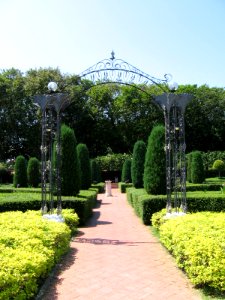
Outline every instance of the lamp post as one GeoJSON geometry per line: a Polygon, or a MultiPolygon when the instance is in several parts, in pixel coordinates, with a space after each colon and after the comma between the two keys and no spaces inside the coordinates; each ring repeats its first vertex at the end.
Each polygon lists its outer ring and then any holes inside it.
{"type": "Polygon", "coordinates": [[[39,106],[41,110],[42,118],[41,124],[42,128],[41,147],[41,177],[42,199],[42,203],[41,208],[42,214],[46,214],[48,209],[47,208],[47,194],[49,194],[49,199],[50,213],[53,214],[54,208],[54,198],[53,196],[54,192],[53,175],[54,171],[53,164],[53,149],[54,139],[56,142],[56,164],[55,168],[56,178],[57,209],[57,214],[60,215],[62,210],[61,199],[61,177],[60,173],[61,161],[61,136],[60,132],[61,124],[61,113],[64,108],[69,104],[69,99],[67,94],[63,93],[57,93],[58,85],[54,82],[49,82],[48,86],[49,94],[39,95],[34,96],[34,103],[39,106]]]}
{"type": "Polygon", "coordinates": [[[155,97],[155,101],[162,107],[164,113],[165,125],[165,142],[166,164],[166,179],[167,201],[167,213],[172,213],[172,206],[174,205],[175,213],[179,213],[179,207],[184,214],[187,211],[186,196],[186,163],[185,152],[186,148],[185,139],[185,126],[184,117],[185,109],[187,105],[192,98],[192,96],[188,94],[174,94],[178,87],[177,82],[169,86],[170,92],[155,97]],[[172,202],[172,197],[174,198],[172,202]]]}

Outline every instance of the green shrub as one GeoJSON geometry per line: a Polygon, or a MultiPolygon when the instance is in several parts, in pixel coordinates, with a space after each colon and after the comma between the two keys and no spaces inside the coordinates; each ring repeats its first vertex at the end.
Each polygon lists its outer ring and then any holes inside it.
{"type": "Polygon", "coordinates": [[[131,178],[131,159],[126,159],[123,164],[122,170],[121,181],[124,182],[128,183],[132,181],[131,178]]]}
{"type": "Polygon", "coordinates": [[[121,192],[122,193],[126,193],[126,189],[131,187],[134,185],[132,183],[128,183],[120,182],[119,184],[119,188],[121,192]]]}
{"type": "Polygon", "coordinates": [[[166,159],[164,147],[165,145],[165,129],[163,125],[159,125],[153,128],[148,140],[147,153],[146,151],[144,170],[144,187],[148,194],[156,194],[154,195],[166,194],[166,159]]]}
{"type": "Polygon", "coordinates": [[[190,154],[187,154],[187,181],[191,183],[192,182],[191,179],[191,167],[192,157],[192,153],[188,153],[190,154]]]}
{"type": "Polygon", "coordinates": [[[30,211],[25,213],[19,212],[9,212],[0,214],[0,229],[1,233],[0,244],[0,259],[1,263],[0,282],[0,299],[4,300],[17,299],[33,299],[37,292],[39,285],[49,274],[53,266],[58,262],[61,257],[69,248],[70,243],[71,231],[65,223],[61,223],[44,220],[39,212],[34,212],[30,211]]]}
{"type": "Polygon", "coordinates": [[[145,225],[149,225],[151,221],[152,214],[159,211],[164,208],[166,207],[166,195],[148,195],[145,189],[127,188],[126,191],[127,195],[127,199],[128,201],[134,209],[136,214],[137,214],[145,225]]]}
{"type": "MultiPolygon", "coordinates": [[[[92,209],[96,204],[98,189],[91,189],[87,190],[81,190],[78,196],[62,196],[62,209],[73,209],[77,214],[79,218],[79,224],[83,226],[92,214],[92,209]]],[[[39,211],[41,207],[41,195],[38,193],[25,193],[13,192],[11,193],[0,193],[0,212],[13,211],[20,211],[25,212],[28,210],[35,210],[39,211]]],[[[47,207],[50,208],[50,205],[47,200],[47,207]]],[[[99,186],[101,189],[103,184],[99,186]]],[[[56,207],[56,203],[54,203],[54,207],[56,207]]]]}
{"type": "Polygon", "coordinates": [[[143,182],[144,166],[146,150],[146,146],[144,142],[142,141],[137,141],[134,146],[133,151],[133,155],[131,167],[131,174],[132,182],[135,188],[142,188],[143,186],[143,182]]]}
{"type": "Polygon", "coordinates": [[[15,171],[13,181],[14,187],[27,187],[27,166],[26,161],[24,157],[25,156],[19,155],[21,156],[17,156],[15,164],[15,171]]]}
{"type": "MultiPolygon", "coordinates": [[[[151,218],[153,214],[161,210],[166,207],[167,200],[166,195],[154,195],[148,194],[144,189],[126,188],[127,198],[128,201],[134,209],[136,213],[141,219],[143,223],[147,225],[151,223],[151,218]]],[[[210,193],[204,192],[196,193],[198,192],[188,192],[187,195],[187,202],[188,212],[208,211],[217,212],[225,211],[225,195],[218,192],[214,192],[210,193]]],[[[172,205],[174,204],[172,198],[172,205]]]]}
{"type": "Polygon", "coordinates": [[[204,169],[202,157],[202,155],[200,151],[194,151],[193,153],[192,151],[191,166],[191,182],[194,183],[201,183],[205,180],[204,169]]]}
{"type": "Polygon", "coordinates": [[[5,166],[1,165],[0,166],[0,183],[8,183],[12,181],[12,179],[11,181],[12,177],[9,171],[5,166]]]}
{"type": "Polygon", "coordinates": [[[130,158],[130,155],[128,154],[115,153],[111,153],[104,156],[100,156],[96,157],[96,161],[98,164],[101,171],[121,171],[124,161],[128,158],[130,158]]]}
{"type": "Polygon", "coordinates": [[[38,159],[34,157],[33,157],[29,159],[27,169],[27,173],[28,185],[32,187],[38,187],[38,186],[40,182],[40,164],[38,159]]]}
{"type": "Polygon", "coordinates": [[[76,147],[77,143],[75,135],[73,130],[67,126],[62,124],[61,131],[62,156],[61,159],[61,170],[62,186],[61,184],[62,191],[62,195],[70,196],[74,195],[74,196],[78,194],[81,186],[80,167],[80,165],[77,153],[76,147]]]}
{"type": "Polygon", "coordinates": [[[95,159],[91,159],[91,179],[92,183],[99,183],[101,180],[101,173],[99,165],[95,159]]]}
{"type": "Polygon", "coordinates": [[[89,152],[87,146],[84,144],[81,143],[77,145],[77,152],[80,165],[81,179],[81,189],[89,189],[89,188],[91,185],[91,170],[90,163],[89,152]]]}
{"type": "Polygon", "coordinates": [[[225,292],[225,253],[224,249],[225,231],[225,213],[214,213],[206,212],[204,213],[188,214],[184,216],[168,220],[160,226],[160,239],[166,247],[174,256],[179,267],[183,269],[186,272],[192,283],[198,287],[209,287],[213,289],[217,292],[225,292]]]}
{"type": "Polygon", "coordinates": [[[220,172],[225,170],[225,165],[224,161],[220,160],[215,160],[217,161],[214,161],[212,168],[218,172],[218,173],[219,178],[221,174],[222,173],[220,172]]]}

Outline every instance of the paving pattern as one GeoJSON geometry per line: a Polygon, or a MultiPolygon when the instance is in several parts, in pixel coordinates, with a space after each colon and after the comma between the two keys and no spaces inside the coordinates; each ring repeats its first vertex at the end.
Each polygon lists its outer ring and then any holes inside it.
{"type": "Polygon", "coordinates": [[[87,226],[80,228],[78,236],[71,241],[71,249],[62,262],[57,268],[55,272],[46,283],[46,284],[38,298],[42,300],[89,300],[150,300],[199,300],[201,297],[197,290],[194,289],[182,271],[177,268],[173,259],[164,248],[152,234],[147,226],[143,225],[127,202],[125,194],[121,194],[118,189],[112,189],[112,196],[107,197],[105,194],[98,194],[98,206],[94,209],[94,213],[87,226]]]}

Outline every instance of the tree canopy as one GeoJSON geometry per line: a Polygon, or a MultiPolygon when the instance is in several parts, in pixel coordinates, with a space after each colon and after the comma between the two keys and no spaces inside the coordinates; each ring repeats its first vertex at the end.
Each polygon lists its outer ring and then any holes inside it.
{"type": "MultiPolygon", "coordinates": [[[[20,71],[15,69],[4,70],[0,72],[0,132],[1,136],[0,153],[0,161],[15,157],[21,154],[27,158],[32,157],[40,158],[41,130],[41,120],[39,111],[33,102],[33,95],[48,93],[47,87],[48,81],[57,81],[60,92],[68,92],[72,103],[62,114],[62,121],[76,132],[77,142],[86,144],[89,150],[90,158],[107,154],[107,149],[111,148],[114,153],[131,153],[135,142],[141,140],[147,142],[148,136],[154,126],[163,123],[164,119],[162,110],[154,104],[154,95],[162,93],[157,86],[132,86],[112,84],[97,85],[93,87],[93,83],[87,80],[82,80],[76,75],[62,74],[59,69],[46,69],[30,70],[24,74],[20,71]]],[[[221,88],[210,88],[205,85],[199,87],[195,85],[184,85],[179,87],[176,93],[189,93],[193,95],[193,100],[187,105],[185,116],[187,153],[194,150],[207,151],[224,150],[224,144],[225,128],[224,124],[225,98],[225,90],[221,88]]]]}

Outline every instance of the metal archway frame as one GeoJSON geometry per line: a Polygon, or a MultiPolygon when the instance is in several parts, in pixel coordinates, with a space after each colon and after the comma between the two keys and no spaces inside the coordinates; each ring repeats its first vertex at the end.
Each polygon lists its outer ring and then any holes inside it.
{"type": "MultiPolygon", "coordinates": [[[[153,97],[153,102],[163,110],[165,123],[165,135],[166,175],[167,205],[167,212],[172,213],[172,206],[174,206],[175,212],[178,213],[180,209],[183,213],[187,211],[186,194],[186,164],[185,151],[186,147],[185,140],[185,130],[184,115],[185,109],[192,97],[190,94],[179,94],[169,93],[168,84],[172,77],[170,74],[165,74],[163,79],[159,79],[149,75],[121,59],[115,59],[115,53],[112,51],[110,59],[105,59],[101,61],[79,74],[80,78],[90,79],[95,85],[113,83],[123,84],[132,86],[139,85],[147,86],[148,85],[156,85],[165,93],[159,96],[153,97]]],[[[140,90],[145,91],[140,88],[140,90]]]]}
{"type": "Polygon", "coordinates": [[[140,85],[157,85],[165,92],[168,90],[167,85],[170,80],[173,77],[169,74],[165,74],[163,79],[159,79],[154,77],[147,74],[123,60],[115,58],[115,53],[112,51],[110,59],[105,59],[101,61],[79,74],[81,78],[89,79],[91,81],[96,84],[101,83],[115,83],[131,85],[137,84],[140,85]]]}
{"type": "MultiPolygon", "coordinates": [[[[165,74],[163,79],[159,79],[151,76],[143,72],[121,59],[115,59],[115,53],[112,51],[110,59],[105,59],[101,61],[79,74],[80,78],[91,80],[95,85],[101,84],[116,83],[134,86],[139,89],[148,94],[148,93],[140,88],[139,86],[156,85],[165,93],[159,96],[153,97],[153,103],[160,107],[164,111],[165,127],[166,178],[167,184],[167,212],[171,213],[173,204],[176,212],[181,208],[184,213],[187,209],[186,200],[186,180],[185,139],[184,114],[186,106],[192,97],[187,94],[173,94],[169,93],[168,84],[172,77],[170,74],[165,74]]],[[[41,175],[42,181],[42,214],[46,213],[46,209],[47,193],[50,197],[50,208],[52,213],[53,205],[52,160],[53,139],[51,135],[49,146],[46,139],[49,124],[51,132],[55,133],[57,144],[56,143],[57,157],[56,176],[57,198],[57,213],[61,214],[61,180],[60,171],[61,149],[60,124],[61,112],[69,103],[68,94],[56,93],[49,95],[38,95],[34,97],[34,102],[41,108],[42,116],[42,140],[41,149],[42,171],[41,175]],[[51,118],[52,120],[53,110],[56,114],[56,128],[53,128],[51,118]],[[50,174],[49,187],[47,189],[47,170],[50,174]],[[50,124],[46,123],[50,117],[50,124]],[[50,162],[50,166],[48,168],[48,162],[50,162]]]]}

